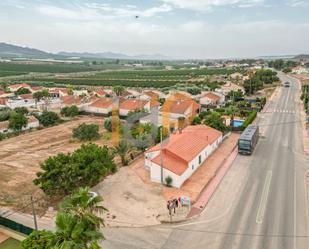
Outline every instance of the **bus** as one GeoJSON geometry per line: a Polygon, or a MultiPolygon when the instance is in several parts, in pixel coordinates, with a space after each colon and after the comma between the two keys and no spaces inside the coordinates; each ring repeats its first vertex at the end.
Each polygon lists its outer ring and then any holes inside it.
{"type": "Polygon", "coordinates": [[[238,153],[240,154],[251,155],[254,149],[258,142],[259,136],[259,127],[256,125],[250,124],[241,135],[238,141],[238,153]]]}

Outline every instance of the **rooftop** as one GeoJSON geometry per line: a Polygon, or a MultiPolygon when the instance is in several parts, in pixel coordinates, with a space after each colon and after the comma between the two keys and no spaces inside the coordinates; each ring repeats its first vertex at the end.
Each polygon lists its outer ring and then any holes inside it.
{"type": "Polygon", "coordinates": [[[144,108],[144,107],[148,102],[148,101],[136,99],[127,99],[120,103],[120,109],[131,110],[135,110],[144,108]]]}

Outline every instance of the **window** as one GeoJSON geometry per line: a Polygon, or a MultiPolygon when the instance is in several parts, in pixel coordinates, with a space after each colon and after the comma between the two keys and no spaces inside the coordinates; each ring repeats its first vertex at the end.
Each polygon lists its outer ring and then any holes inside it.
{"type": "Polygon", "coordinates": [[[194,165],[192,163],[192,170],[194,170],[194,165]]]}
{"type": "Polygon", "coordinates": [[[201,164],[202,158],[201,160],[201,155],[199,155],[199,164],[201,164]]]}

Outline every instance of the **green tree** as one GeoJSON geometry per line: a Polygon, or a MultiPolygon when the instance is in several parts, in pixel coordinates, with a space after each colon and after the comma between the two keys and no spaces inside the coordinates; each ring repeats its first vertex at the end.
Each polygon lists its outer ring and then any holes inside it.
{"type": "Polygon", "coordinates": [[[196,125],[201,124],[201,118],[198,116],[194,117],[194,118],[192,122],[193,125],[196,125]]]}
{"type": "Polygon", "coordinates": [[[212,112],[211,114],[205,117],[205,119],[204,124],[209,126],[222,132],[226,130],[226,127],[220,114],[216,112],[212,112]]]}
{"type": "Polygon", "coordinates": [[[100,137],[99,130],[99,126],[95,124],[86,124],[84,123],[73,129],[73,137],[78,139],[81,141],[90,141],[98,139],[100,137]]]}
{"type": "Polygon", "coordinates": [[[125,90],[126,89],[122,86],[115,86],[114,85],[113,90],[117,96],[121,96],[125,90]]]}
{"type": "Polygon", "coordinates": [[[67,84],[67,89],[68,95],[73,95],[74,91],[74,87],[73,86],[69,84],[68,86],[67,84]]]}
{"type": "Polygon", "coordinates": [[[121,139],[123,140],[120,140],[118,145],[114,147],[116,153],[120,156],[121,160],[123,166],[128,165],[127,154],[130,152],[131,148],[130,142],[129,144],[127,140],[121,139]]]}
{"type": "Polygon", "coordinates": [[[29,112],[27,108],[25,107],[16,107],[14,110],[14,112],[24,114],[22,115],[27,115],[29,112]]]}
{"type": "Polygon", "coordinates": [[[61,121],[60,118],[57,113],[50,111],[43,111],[43,112],[38,118],[41,124],[45,127],[57,124],[61,121]]]}
{"type": "Polygon", "coordinates": [[[78,115],[79,113],[78,107],[75,105],[70,105],[72,106],[67,106],[62,108],[60,113],[62,116],[69,117],[73,117],[78,115]]]}
{"type": "Polygon", "coordinates": [[[16,95],[29,94],[32,92],[27,88],[19,88],[15,93],[16,95]]]}
{"type": "Polygon", "coordinates": [[[21,245],[21,249],[44,249],[49,248],[51,240],[52,240],[53,234],[52,232],[44,230],[39,231],[35,231],[35,229],[26,239],[22,241],[21,245]]]}
{"type": "Polygon", "coordinates": [[[42,172],[37,173],[37,177],[34,181],[34,184],[39,186],[47,195],[52,196],[54,195],[59,196],[63,196],[72,193],[80,187],[88,186],[92,186],[98,183],[102,177],[112,172],[115,172],[117,168],[114,162],[114,156],[111,150],[106,146],[101,147],[95,144],[89,143],[91,144],[84,144],[78,149],[71,154],[65,154],[61,153],[55,156],[51,157],[44,161],[41,165],[42,172]]]}
{"type": "Polygon", "coordinates": [[[15,112],[10,116],[9,121],[9,128],[15,131],[21,131],[23,127],[26,127],[28,122],[28,121],[27,117],[23,114],[21,113],[17,113],[15,112]]]}

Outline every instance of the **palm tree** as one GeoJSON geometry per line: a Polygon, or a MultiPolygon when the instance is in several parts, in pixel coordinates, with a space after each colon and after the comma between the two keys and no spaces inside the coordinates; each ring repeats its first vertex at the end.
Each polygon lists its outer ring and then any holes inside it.
{"type": "Polygon", "coordinates": [[[92,228],[73,214],[62,212],[58,212],[56,219],[56,231],[53,236],[50,245],[52,249],[95,249],[100,248],[98,244],[99,240],[103,239],[103,235],[98,231],[92,228]]]}
{"type": "Polygon", "coordinates": [[[88,225],[98,229],[102,224],[104,227],[104,221],[99,215],[108,210],[104,207],[99,204],[104,200],[99,195],[93,196],[91,195],[89,186],[84,188],[79,188],[78,192],[73,194],[69,197],[64,200],[61,205],[61,209],[63,212],[71,214],[83,221],[88,225]]]}
{"type": "Polygon", "coordinates": [[[116,146],[115,147],[115,152],[120,156],[121,160],[123,166],[127,165],[127,162],[126,157],[130,150],[131,150],[131,145],[126,141],[128,140],[120,140],[119,144],[116,146]]]}

